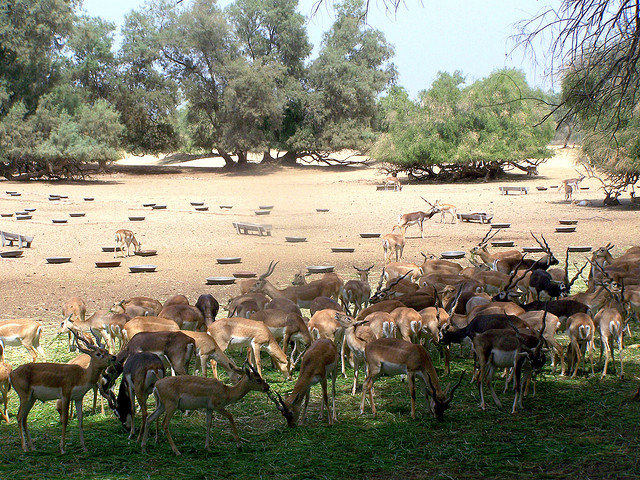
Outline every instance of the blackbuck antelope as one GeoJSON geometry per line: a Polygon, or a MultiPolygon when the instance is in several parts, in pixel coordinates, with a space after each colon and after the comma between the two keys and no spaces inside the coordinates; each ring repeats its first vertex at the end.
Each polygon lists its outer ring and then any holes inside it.
{"type": "Polygon", "coordinates": [[[218,301],[210,294],[203,294],[199,296],[199,297],[195,305],[202,313],[204,318],[205,324],[207,327],[214,322],[219,311],[220,306],[218,301]]]}
{"type": "Polygon", "coordinates": [[[164,306],[157,300],[149,297],[142,296],[138,296],[117,302],[112,306],[111,310],[115,313],[126,313],[131,317],[148,315],[153,316],[157,316],[164,306]]]}
{"type": "Polygon", "coordinates": [[[310,304],[316,297],[323,296],[332,296],[335,281],[333,277],[323,278],[314,281],[307,284],[287,287],[281,290],[272,285],[267,279],[273,272],[278,262],[272,261],[269,266],[266,272],[259,277],[256,283],[252,288],[252,292],[264,293],[273,299],[285,298],[297,303],[300,308],[309,308],[310,304]]]}
{"type": "MultiPolygon", "coordinates": [[[[66,363],[73,364],[81,366],[83,368],[88,368],[92,357],[86,354],[82,353],[66,363]]],[[[97,407],[97,403],[98,395],[100,388],[103,384],[104,381],[101,377],[93,388],[93,399],[91,413],[96,415],[97,407]]],[[[62,401],[57,399],[56,404],[56,409],[61,415],[62,411],[62,401]]],[[[102,393],[100,398],[101,410],[101,414],[104,414],[104,405],[102,393]]],[[[73,419],[73,410],[71,405],[70,410],[70,415],[73,419]]]]}
{"type": "MultiPolygon", "coordinates": [[[[359,325],[366,324],[366,321],[357,322],[351,317],[342,313],[336,313],[335,316],[336,321],[344,328],[345,333],[346,343],[351,353],[351,359],[353,371],[353,378],[352,395],[355,395],[357,388],[357,382],[360,365],[365,363],[365,349],[367,342],[367,340],[356,334],[356,327],[359,325]]],[[[369,340],[373,340],[375,337],[367,339],[369,340]]]]}
{"type": "Polygon", "coordinates": [[[534,374],[542,369],[546,360],[543,350],[544,339],[542,333],[538,336],[531,334],[529,330],[518,330],[511,324],[511,328],[485,331],[474,336],[472,341],[480,369],[477,382],[480,394],[482,411],[486,409],[483,386],[486,383],[497,406],[502,407],[493,387],[493,377],[499,369],[514,368],[515,388],[515,394],[512,413],[516,413],[517,406],[522,407],[522,396],[523,384],[521,376],[525,361],[529,363],[534,374]]]}
{"type": "Polygon", "coordinates": [[[368,307],[371,290],[368,279],[369,273],[374,266],[374,264],[367,268],[352,267],[358,272],[360,279],[358,280],[348,280],[342,288],[339,294],[339,300],[341,301],[345,311],[352,313],[355,315],[364,307],[364,308],[368,307]],[[353,303],[353,312],[349,309],[353,303]]]}
{"type": "Polygon", "coordinates": [[[117,399],[110,398],[110,406],[125,429],[129,429],[129,439],[133,439],[135,434],[135,403],[137,399],[142,415],[142,421],[138,437],[140,441],[147,421],[147,400],[157,380],[164,378],[165,374],[164,364],[158,355],[148,352],[142,352],[131,355],[126,361],[122,374],[122,379],[117,399]]]}
{"type": "Polygon", "coordinates": [[[423,200],[431,205],[431,210],[428,212],[418,211],[401,215],[398,218],[397,226],[405,229],[405,234],[408,227],[412,225],[418,225],[420,229],[421,238],[424,238],[423,229],[423,223],[427,220],[431,219],[439,210],[436,206],[432,205],[426,200],[423,197],[423,200]]]}
{"type": "Polygon", "coordinates": [[[204,317],[201,311],[194,306],[186,305],[169,305],[161,310],[158,314],[158,317],[172,320],[177,323],[180,329],[196,331],[204,331],[206,328],[204,317]]]}
{"type": "Polygon", "coordinates": [[[443,392],[440,386],[440,382],[428,352],[422,345],[413,344],[400,339],[382,338],[368,343],[365,348],[365,353],[367,364],[367,376],[364,383],[361,404],[361,414],[364,414],[366,396],[368,392],[373,416],[376,412],[373,396],[373,384],[380,375],[392,375],[407,374],[411,399],[411,415],[415,420],[415,401],[416,397],[415,386],[415,377],[421,378],[425,385],[427,402],[432,413],[438,421],[443,421],[445,412],[453,398],[453,394],[460,384],[464,375],[464,371],[459,380],[452,388],[448,388],[443,392]]]}
{"type": "Polygon", "coordinates": [[[66,333],[71,337],[72,331],[85,333],[89,333],[95,338],[98,345],[102,345],[103,340],[111,354],[115,352],[115,346],[113,340],[111,323],[107,322],[105,315],[99,315],[100,311],[95,314],[85,321],[79,319],[74,321],[71,314],[62,322],[58,331],[58,335],[66,333]]]}
{"type": "Polygon", "coordinates": [[[478,255],[483,263],[492,269],[508,274],[522,261],[522,253],[518,250],[510,250],[490,253],[487,248],[489,241],[499,233],[502,229],[490,229],[482,240],[478,244],[470,250],[472,263],[478,255]]]}
{"type": "Polygon", "coordinates": [[[208,332],[213,338],[220,348],[225,351],[229,348],[242,348],[246,347],[250,348],[250,353],[254,361],[258,373],[262,375],[261,359],[260,354],[262,347],[266,350],[280,371],[286,379],[290,379],[290,374],[289,370],[290,364],[286,355],[280,347],[267,326],[261,322],[238,317],[219,319],[208,327],[208,332]]]}
{"type": "Polygon", "coordinates": [[[3,404],[1,415],[5,422],[9,424],[8,409],[8,393],[10,389],[10,380],[9,380],[12,369],[11,365],[7,363],[3,359],[0,363],[0,394],[2,397],[2,406],[3,404]]]}
{"type": "Polygon", "coordinates": [[[395,254],[395,261],[399,262],[402,257],[405,244],[405,233],[406,227],[399,227],[398,225],[394,225],[392,232],[382,236],[382,244],[384,252],[384,264],[391,262],[391,256],[395,254]],[[400,230],[399,234],[394,232],[396,228],[400,230]]]}
{"type": "MultiPolygon", "coordinates": [[[[83,299],[80,297],[75,296],[68,299],[63,306],[62,313],[64,318],[71,317],[70,321],[84,322],[86,315],[86,305],[83,299]]],[[[68,342],[70,352],[75,345],[71,332],[68,332],[68,342]]]]}
{"type": "Polygon", "coordinates": [[[126,247],[126,256],[130,256],[130,248],[132,244],[134,247],[134,252],[138,252],[141,248],[141,244],[137,240],[131,230],[121,229],[116,231],[114,239],[115,240],[114,253],[114,259],[116,256],[116,254],[119,248],[123,253],[126,247]]]}
{"type": "Polygon", "coordinates": [[[294,343],[289,360],[292,369],[295,367],[306,347],[311,344],[311,336],[307,325],[301,316],[296,313],[291,313],[283,310],[270,309],[257,312],[252,315],[250,319],[264,323],[277,341],[282,341],[282,350],[286,353],[290,343],[294,343]],[[298,358],[294,356],[299,351],[298,358]]]}
{"type": "Polygon", "coordinates": [[[189,305],[189,301],[187,297],[186,296],[181,294],[177,294],[170,297],[163,303],[163,309],[169,306],[174,305],[189,305]]]}
{"type": "Polygon", "coordinates": [[[579,190],[579,186],[582,181],[586,178],[582,173],[578,172],[580,177],[574,178],[564,179],[559,187],[559,191],[565,195],[565,201],[571,201],[573,193],[579,190]]]}
{"type": "Polygon", "coordinates": [[[84,442],[83,425],[82,401],[86,392],[98,382],[100,376],[107,367],[115,362],[115,358],[105,349],[92,345],[77,336],[75,341],[84,343],[84,347],[77,345],[79,351],[92,357],[88,367],[84,368],[78,365],[50,363],[31,363],[22,365],[11,372],[10,377],[11,383],[20,398],[20,405],[17,417],[17,422],[19,426],[22,448],[25,452],[35,449],[27,427],[27,417],[36,400],[44,401],[62,399],[62,410],[61,417],[62,429],[60,447],[61,453],[65,453],[65,436],[69,413],[70,402],[74,401],[78,419],[80,444],[83,450],[87,450],[84,442]]]}
{"type": "Polygon", "coordinates": [[[342,376],[346,378],[345,358],[346,342],[344,334],[344,328],[336,321],[335,316],[338,310],[332,309],[324,309],[316,312],[311,318],[308,323],[308,327],[311,335],[314,340],[324,338],[332,341],[336,346],[340,345],[341,371],[342,376]]]}
{"type": "Polygon", "coordinates": [[[397,173],[394,172],[389,176],[384,179],[383,184],[386,191],[388,188],[392,188],[394,192],[395,191],[401,191],[402,189],[402,185],[400,181],[397,177],[397,173]]]}
{"type": "Polygon", "coordinates": [[[156,400],[157,408],[148,419],[145,425],[141,445],[142,453],[146,453],[146,446],[150,424],[159,418],[161,414],[166,413],[162,424],[168,441],[174,453],[180,455],[179,451],[174,443],[169,430],[169,424],[176,410],[191,410],[202,409],[206,410],[206,425],[205,448],[209,452],[209,443],[213,410],[217,411],[229,420],[238,450],[241,450],[242,444],[232,414],[224,408],[238,401],[251,391],[269,392],[269,386],[254,368],[246,364],[243,368],[243,374],[239,382],[232,386],[228,386],[215,379],[196,376],[188,376],[166,377],[156,382],[153,391],[156,400]]]}
{"type": "Polygon", "coordinates": [[[299,421],[302,425],[306,420],[307,409],[312,385],[320,382],[322,387],[321,420],[324,416],[324,407],[326,406],[329,426],[336,422],[335,395],[335,385],[337,374],[338,352],[333,342],[328,339],[318,339],[311,344],[302,358],[299,377],[290,395],[284,400],[276,401],[276,405],[283,413],[287,419],[289,427],[295,427],[299,421]],[[329,376],[332,381],[332,404],[330,409],[329,404],[327,379],[329,376]],[[285,415],[288,409],[292,412],[291,416],[285,415]],[[302,406],[302,417],[300,415],[302,406]]]}
{"type": "Polygon", "coordinates": [[[572,377],[576,377],[581,361],[583,362],[583,370],[584,372],[587,353],[590,356],[592,376],[594,374],[593,357],[593,349],[595,326],[592,317],[585,313],[577,313],[572,315],[567,319],[566,326],[566,332],[569,338],[570,343],[567,353],[567,358],[569,365],[569,372],[572,372],[572,377]]]}
{"type": "Polygon", "coordinates": [[[135,335],[124,348],[116,355],[116,368],[119,374],[124,364],[130,356],[136,353],[145,352],[153,353],[162,358],[166,358],[175,374],[182,375],[188,374],[188,368],[192,355],[195,350],[195,341],[190,337],[182,332],[176,331],[160,331],[156,332],[142,332],[135,335]]]}
{"type": "Polygon", "coordinates": [[[41,324],[36,321],[28,319],[18,319],[14,320],[8,320],[0,321],[0,342],[4,347],[9,346],[16,346],[23,345],[32,356],[32,361],[35,363],[39,355],[46,357],[45,353],[40,344],[40,338],[42,330],[41,324]]]}
{"type": "Polygon", "coordinates": [[[457,212],[457,207],[452,204],[441,204],[439,200],[436,200],[434,208],[441,213],[441,223],[445,223],[446,215],[449,214],[452,219],[451,223],[458,223],[457,212]]]}
{"type": "Polygon", "coordinates": [[[180,329],[178,325],[174,320],[151,316],[141,316],[133,318],[124,325],[122,332],[125,343],[127,343],[136,335],[143,332],[167,332],[171,331],[176,332],[180,329]]]}
{"type": "Polygon", "coordinates": [[[238,380],[237,372],[238,368],[234,361],[226,355],[222,349],[217,344],[213,338],[207,332],[196,332],[185,330],[180,332],[193,339],[195,343],[196,369],[201,371],[202,376],[207,376],[207,361],[209,361],[211,366],[214,378],[218,379],[217,369],[217,365],[220,364],[228,374],[231,381],[234,382],[238,380]]]}

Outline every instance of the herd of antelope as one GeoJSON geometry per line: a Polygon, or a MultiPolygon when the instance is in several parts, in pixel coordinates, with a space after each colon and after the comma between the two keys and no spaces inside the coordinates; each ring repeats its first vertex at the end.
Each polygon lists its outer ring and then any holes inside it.
{"type": "MultiPolygon", "coordinates": [[[[217,319],[221,304],[210,294],[199,295],[193,306],[185,295],[170,296],[164,303],[149,297],[132,297],[87,316],[87,306],[81,297],[71,297],[62,307],[63,318],[57,335],[67,335],[69,348],[81,354],[68,363],[40,363],[42,324],[28,319],[0,321],[0,393],[3,399],[2,417],[8,422],[8,393],[12,386],[21,402],[16,416],[23,451],[34,450],[26,419],[36,401],[56,400],[62,426],[60,452],[65,452],[65,435],[72,401],[75,405],[81,447],[86,450],[82,427],[84,395],[93,388],[95,412],[98,392],[134,439],[137,401],[141,415],[137,438],[145,453],[150,426],[164,414],[162,426],[173,453],[180,455],[168,428],[176,410],[206,410],[205,449],[209,449],[212,412],[217,411],[228,419],[238,448],[242,446],[233,416],[226,408],[252,391],[265,392],[291,428],[305,422],[312,384],[322,383],[321,415],[332,425],[337,419],[335,396],[337,374],[346,375],[348,362],[353,370],[352,396],[357,394],[360,369],[364,372],[359,412],[364,415],[367,402],[375,416],[374,384],[380,375],[407,375],[413,419],[416,415],[416,376],[420,379],[429,410],[441,422],[465,373],[444,389],[429,352],[437,349],[441,358],[441,374],[450,375],[451,344],[470,344],[475,360],[473,379],[478,388],[481,408],[486,410],[485,387],[499,407],[501,403],[493,387],[497,370],[508,370],[505,391],[513,381],[514,397],[511,412],[516,413],[534,378],[544,368],[549,352],[554,373],[559,363],[562,375],[588,375],[587,357],[594,375],[594,346],[599,335],[601,378],[616,369],[614,353],[617,345],[620,377],[624,376],[623,347],[629,320],[640,313],[640,247],[632,247],[619,257],[613,257],[611,244],[598,248],[571,279],[569,275],[569,252],[567,248],[563,269],[544,236],[534,237],[542,254],[537,260],[518,250],[489,251],[489,242],[498,231],[490,230],[470,252],[470,267],[423,253],[423,264],[401,262],[407,226],[418,225],[423,236],[424,223],[440,212],[440,222],[457,221],[455,205],[427,202],[431,210],[400,215],[392,233],[383,236],[384,266],[375,292],[368,281],[374,266],[353,266],[359,278],[345,281],[334,272],[308,282],[305,273],[296,274],[291,285],[281,289],[269,280],[279,262],[272,261],[258,278],[239,281],[240,294],[226,302],[227,317],[217,319]],[[272,390],[263,377],[262,350],[270,356],[272,366],[288,381],[298,375],[292,392],[284,397],[272,390]],[[34,361],[13,369],[4,359],[4,346],[24,345],[34,361]],[[238,366],[230,351],[246,350],[246,360],[238,366]],[[587,291],[571,293],[574,284],[582,276],[587,291]],[[148,415],[147,400],[153,392],[156,410],[148,415]],[[563,346],[556,337],[559,331],[567,332],[568,344],[563,346]],[[226,371],[229,385],[218,378],[218,364],[226,371]],[[188,375],[192,358],[198,375],[188,375]],[[113,388],[121,376],[117,395],[113,388]],[[206,376],[209,363],[213,377],[206,376]],[[300,309],[309,309],[308,318],[300,309]]],[[[119,230],[116,243],[140,249],[133,235],[119,230]]]]}

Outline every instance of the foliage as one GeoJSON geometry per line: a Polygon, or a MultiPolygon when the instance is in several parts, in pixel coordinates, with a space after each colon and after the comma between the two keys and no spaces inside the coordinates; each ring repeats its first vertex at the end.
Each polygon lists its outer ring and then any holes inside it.
{"type": "Polygon", "coordinates": [[[373,150],[373,157],[390,165],[392,170],[405,170],[415,176],[491,177],[497,175],[507,164],[525,170],[551,156],[546,146],[553,135],[551,121],[536,125],[546,111],[544,105],[534,98],[542,96],[542,92],[533,91],[526,83],[523,72],[513,70],[501,70],[465,88],[462,72],[440,73],[429,90],[420,93],[418,102],[412,102],[402,88],[392,89],[387,97],[381,101],[385,113],[384,132],[373,150]]]}

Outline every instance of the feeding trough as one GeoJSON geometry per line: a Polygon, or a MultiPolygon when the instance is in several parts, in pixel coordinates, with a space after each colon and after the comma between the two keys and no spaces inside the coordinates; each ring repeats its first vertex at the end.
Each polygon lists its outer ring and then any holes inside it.
{"type": "Polygon", "coordinates": [[[334,266],[326,265],[320,265],[318,266],[308,266],[307,269],[309,273],[328,273],[333,272],[335,267],[334,266]]]}
{"type": "MultiPolygon", "coordinates": [[[[103,252],[114,252],[114,246],[103,246],[102,249],[103,252]]],[[[119,246],[118,246],[116,250],[115,251],[123,251],[123,247],[119,246]]]]}
{"type": "Polygon", "coordinates": [[[514,241],[492,241],[491,243],[493,247],[513,247],[514,245],[514,241]]]}
{"type": "Polygon", "coordinates": [[[168,207],[165,205],[157,205],[157,204],[150,207],[153,209],[165,209],[168,207]]]}
{"type": "Polygon", "coordinates": [[[25,211],[16,211],[15,214],[18,215],[29,215],[29,212],[25,211]]]}
{"type": "Polygon", "coordinates": [[[376,238],[380,237],[381,234],[379,233],[367,232],[363,233],[360,233],[361,238],[376,238]]]}
{"type": "Polygon", "coordinates": [[[337,253],[353,253],[355,250],[355,248],[349,247],[332,247],[331,250],[332,252],[337,253]]]}
{"type": "Polygon", "coordinates": [[[236,278],[254,278],[258,275],[257,274],[256,272],[242,271],[238,271],[240,272],[235,272],[231,274],[236,278]]]}
{"type": "Polygon", "coordinates": [[[274,206],[272,205],[265,205],[257,207],[261,210],[269,210],[273,209],[274,206]]]}
{"type": "Polygon", "coordinates": [[[12,251],[8,251],[0,252],[0,257],[5,258],[16,258],[22,256],[23,252],[22,250],[14,250],[12,251]]]}
{"type": "Polygon", "coordinates": [[[560,227],[556,227],[556,232],[559,233],[571,233],[576,231],[576,227],[574,226],[558,226],[560,227]]]}
{"type": "Polygon", "coordinates": [[[36,208],[31,207],[29,208],[25,208],[24,211],[27,212],[32,212],[36,211],[36,208]]]}
{"type": "Polygon", "coordinates": [[[205,282],[209,285],[229,285],[235,283],[236,279],[235,277],[208,277],[205,282]]]}
{"type": "Polygon", "coordinates": [[[63,257],[57,256],[55,257],[48,257],[46,258],[46,262],[50,264],[59,264],[66,263],[70,262],[71,258],[69,257],[63,257]]]}
{"type": "Polygon", "coordinates": [[[11,195],[19,192],[16,191],[6,191],[6,194],[11,195]]]}
{"type": "Polygon", "coordinates": [[[156,203],[143,203],[143,207],[152,207],[156,206],[156,203]]]}
{"type": "Polygon", "coordinates": [[[94,201],[94,197],[84,197],[84,201],[94,201]]]}
{"type": "Polygon", "coordinates": [[[145,216],[130,216],[128,217],[130,221],[143,221],[145,220],[145,216]]]}
{"type": "Polygon", "coordinates": [[[231,205],[220,205],[219,208],[222,209],[231,209],[234,207],[231,205]]]}
{"type": "Polygon", "coordinates": [[[328,212],[329,212],[329,209],[327,208],[316,208],[316,211],[319,212],[323,213],[328,212]]]}
{"type": "Polygon", "coordinates": [[[67,219],[52,219],[52,223],[57,224],[62,224],[67,223],[67,219]]]}
{"type": "Polygon", "coordinates": [[[510,228],[511,224],[509,223],[492,223],[491,226],[491,228],[501,228],[499,229],[506,228],[510,228]]]}
{"type": "Polygon", "coordinates": [[[102,261],[100,262],[95,262],[96,268],[113,268],[118,267],[121,265],[121,261],[102,261]]]}
{"type": "Polygon", "coordinates": [[[10,196],[21,196],[21,193],[16,192],[12,192],[11,194],[10,192],[10,196]]]}
{"type": "Polygon", "coordinates": [[[76,212],[74,213],[70,213],[69,216],[73,218],[84,217],[85,215],[85,213],[83,212],[76,212]]]}
{"type": "Polygon", "coordinates": [[[194,210],[199,211],[208,211],[208,207],[204,206],[198,206],[194,208],[196,209],[194,210]]]}
{"type": "Polygon", "coordinates": [[[553,188],[551,189],[555,188],[558,188],[558,185],[552,185],[548,188],[553,188]]]}
{"type": "Polygon", "coordinates": [[[13,213],[0,213],[0,217],[13,217],[13,213]]]}
{"type": "Polygon", "coordinates": [[[586,186],[584,187],[580,187],[581,190],[589,190],[590,187],[586,186]]]}
{"type": "Polygon", "coordinates": [[[157,269],[156,265],[146,264],[142,265],[140,265],[130,266],[129,269],[131,273],[153,272],[157,269]]]}
{"type": "Polygon", "coordinates": [[[150,249],[146,250],[140,250],[135,252],[135,255],[146,257],[150,256],[154,256],[157,254],[157,250],[153,250],[150,249]]]}
{"type": "Polygon", "coordinates": [[[538,246],[526,246],[522,248],[523,252],[528,253],[540,253],[544,251],[544,250],[542,247],[538,246]]]}
{"type": "Polygon", "coordinates": [[[193,201],[195,202],[191,202],[189,203],[193,206],[203,206],[204,204],[204,202],[202,201],[193,201]]]}
{"type": "Polygon", "coordinates": [[[295,243],[306,242],[307,238],[306,237],[292,236],[286,236],[285,239],[285,241],[291,243],[295,243]]]}
{"type": "Polygon", "coordinates": [[[466,252],[462,251],[447,251],[441,253],[441,258],[444,259],[455,259],[464,258],[466,254],[466,252]]]}
{"type": "Polygon", "coordinates": [[[259,215],[268,215],[272,212],[269,210],[258,210],[254,212],[256,213],[254,214],[259,215]]]}
{"type": "Polygon", "coordinates": [[[568,251],[571,252],[589,252],[592,250],[592,246],[568,246],[568,251]]]}
{"type": "Polygon", "coordinates": [[[578,222],[578,220],[559,220],[559,224],[562,225],[576,225],[578,222]]]}
{"type": "Polygon", "coordinates": [[[236,264],[241,263],[241,257],[224,257],[222,258],[217,258],[216,260],[218,264],[236,264]]]}
{"type": "Polygon", "coordinates": [[[535,188],[539,191],[546,191],[547,189],[547,187],[543,186],[538,186],[535,188]]]}
{"type": "Polygon", "coordinates": [[[16,214],[16,220],[28,220],[32,218],[32,217],[33,216],[24,214],[20,215],[16,214]]]}

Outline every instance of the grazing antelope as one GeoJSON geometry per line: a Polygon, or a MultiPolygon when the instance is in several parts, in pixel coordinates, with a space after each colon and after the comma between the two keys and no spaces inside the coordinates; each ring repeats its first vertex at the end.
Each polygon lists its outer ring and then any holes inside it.
{"type": "Polygon", "coordinates": [[[71,337],[72,331],[92,334],[98,344],[101,345],[101,339],[105,342],[110,353],[115,353],[115,347],[112,335],[111,323],[106,322],[107,315],[100,315],[100,311],[93,314],[90,318],[85,321],[77,320],[73,322],[71,313],[60,325],[58,335],[66,333],[71,337]]]}
{"type": "Polygon", "coordinates": [[[176,410],[184,410],[206,409],[206,425],[205,448],[209,452],[209,442],[213,409],[217,411],[229,420],[238,450],[241,450],[241,441],[232,414],[224,408],[238,401],[251,391],[257,391],[268,392],[269,386],[254,368],[246,364],[242,369],[243,374],[239,382],[232,386],[228,386],[215,379],[195,376],[166,377],[157,381],[154,387],[153,392],[156,399],[157,408],[149,418],[145,425],[141,445],[142,453],[146,453],[146,449],[149,427],[162,413],[166,412],[163,422],[163,428],[174,454],[181,455],[174,442],[169,431],[169,424],[176,410]]]}
{"type": "Polygon", "coordinates": [[[125,324],[122,330],[122,335],[125,343],[128,343],[136,334],[143,332],[152,332],[171,331],[175,332],[179,330],[178,324],[174,320],[151,316],[139,316],[133,318],[125,324]]]}
{"type": "Polygon", "coordinates": [[[345,311],[342,305],[332,298],[322,296],[320,297],[316,297],[311,303],[309,309],[312,317],[316,312],[326,309],[331,309],[339,311],[345,311]]]}
{"type": "Polygon", "coordinates": [[[148,315],[157,316],[163,308],[162,304],[158,300],[148,297],[138,296],[136,297],[132,297],[126,300],[123,300],[114,304],[111,309],[114,313],[125,313],[131,317],[148,315]]]}
{"type": "Polygon", "coordinates": [[[395,254],[395,261],[399,262],[402,257],[405,244],[405,231],[406,227],[401,227],[395,224],[391,232],[382,236],[382,242],[384,253],[384,264],[391,263],[391,254],[395,254]],[[400,234],[393,233],[397,227],[400,231],[400,234]]]}
{"type": "Polygon", "coordinates": [[[279,346],[274,337],[267,326],[261,322],[238,317],[219,319],[208,327],[208,332],[213,338],[220,348],[225,351],[229,348],[239,348],[250,347],[253,358],[257,369],[257,373],[261,375],[262,370],[260,352],[263,347],[268,353],[286,379],[290,379],[290,374],[289,370],[290,364],[286,355],[279,346]]]}
{"type": "Polygon", "coordinates": [[[203,294],[199,296],[199,297],[195,305],[202,313],[204,318],[205,324],[207,327],[213,323],[219,311],[220,306],[218,301],[210,294],[203,294]]]}
{"type": "Polygon", "coordinates": [[[169,306],[174,305],[189,305],[189,301],[187,297],[181,294],[177,294],[179,295],[174,295],[170,297],[165,301],[163,305],[163,309],[169,306]]]}
{"type": "Polygon", "coordinates": [[[218,379],[217,366],[219,364],[223,367],[228,374],[231,381],[234,382],[238,380],[237,372],[238,368],[234,361],[226,355],[211,336],[205,332],[195,332],[187,330],[180,331],[195,341],[196,366],[196,370],[200,369],[203,377],[207,377],[207,361],[210,361],[213,374],[213,378],[218,379]]]}
{"type": "Polygon", "coordinates": [[[179,304],[181,305],[170,305],[162,309],[158,315],[158,317],[172,320],[177,323],[180,329],[198,331],[204,331],[206,328],[204,317],[201,311],[194,306],[179,304]]]}
{"type": "Polygon", "coordinates": [[[282,310],[268,309],[253,314],[250,319],[264,323],[277,341],[282,341],[282,350],[286,353],[289,345],[292,341],[294,345],[290,355],[289,361],[293,369],[303,352],[304,348],[302,345],[306,346],[310,345],[312,340],[307,325],[300,315],[282,310]],[[299,356],[295,360],[295,353],[299,351],[299,356]]]}
{"type": "Polygon", "coordinates": [[[470,250],[472,263],[474,263],[477,256],[481,258],[482,262],[490,268],[509,275],[513,269],[522,261],[522,253],[517,250],[512,250],[490,253],[487,248],[489,241],[499,233],[501,229],[490,230],[490,229],[482,240],[478,244],[470,250]]]}
{"type": "Polygon", "coordinates": [[[2,360],[0,363],[0,394],[2,397],[3,406],[1,414],[6,423],[9,423],[8,410],[8,393],[10,389],[10,382],[9,380],[12,369],[11,365],[7,363],[2,360]]]}
{"type": "Polygon", "coordinates": [[[576,377],[580,365],[580,361],[583,360],[583,371],[584,371],[587,353],[590,356],[592,375],[594,374],[593,357],[593,349],[595,326],[592,317],[585,313],[577,313],[572,315],[567,319],[566,326],[566,332],[569,338],[570,344],[568,348],[567,354],[569,366],[569,372],[573,371],[572,377],[576,377]]]}
{"type": "Polygon", "coordinates": [[[311,344],[302,358],[299,377],[290,395],[283,401],[275,404],[284,413],[289,409],[293,415],[289,417],[285,416],[288,421],[289,427],[295,427],[299,419],[301,424],[305,423],[311,388],[313,384],[320,382],[322,387],[321,420],[324,416],[324,409],[326,405],[328,422],[331,426],[337,419],[335,405],[335,385],[337,373],[338,352],[333,342],[328,339],[318,339],[311,344]],[[330,375],[332,382],[332,405],[330,409],[327,388],[327,379],[330,375]],[[304,405],[300,418],[300,410],[304,399],[304,405]]]}
{"type": "Polygon", "coordinates": [[[546,317],[545,324],[545,329],[542,333],[546,343],[552,347],[554,352],[551,365],[552,369],[552,373],[555,373],[557,365],[556,359],[556,355],[559,357],[561,365],[561,374],[564,375],[566,371],[565,366],[564,351],[562,346],[555,338],[556,333],[561,325],[559,318],[551,312],[547,312],[545,317],[545,311],[538,310],[526,312],[518,315],[521,320],[525,322],[532,331],[539,334],[542,327],[542,322],[546,317]]]}
{"type": "Polygon", "coordinates": [[[40,345],[40,336],[42,331],[42,327],[40,323],[36,321],[28,319],[17,319],[15,320],[8,320],[0,321],[0,343],[5,346],[16,346],[21,345],[25,347],[32,357],[32,361],[36,362],[39,354],[46,358],[45,352],[40,345]]]}
{"type": "Polygon", "coordinates": [[[358,280],[350,280],[345,283],[339,295],[339,300],[341,301],[345,311],[350,312],[349,308],[352,303],[354,305],[353,314],[356,315],[363,307],[367,307],[369,303],[369,298],[371,293],[371,289],[368,280],[369,272],[375,266],[373,265],[367,268],[352,267],[358,272],[360,279],[358,280]]]}
{"type": "Polygon", "coordinates": [[[78,345],[78,350],[90,356],[91,360],[88,367],[84,368],[78,365],[50,363],[31,363],[22,365],[11,372],[10,377],[11,383],[20,398],[20,405],[17,417],[17,422],[19,426],[22,448],[25,452],[35,449],[27,427],[27,417],[36,400],[44,401],[62,399],[62,412],[61,416],[62,430],[60,448],[61,453],[65,453],[65,437],[68,420],[70,402],[74,400],[78,419],[80,443],[83,450],[87,450],[84,442],[83,425],[82,400],[87,391],[93,387],[98,381],[105,368],[114,363],[115,359],[107,350],[91,345],[80,337],[76,337],[76,341],[82,341],[85,347],[78,345]]]}
{"type": "Polygon", "coordinates": [[[364,318],[364,320],[358,320],[357,323],[365,321],[375,338],[394,338],[396,335],[396,327],[394,323],[394,320],[390,313],[382,311],[377,311],[371,313],[364,318]]]}
{"type": "Polygon", "coordinates": [[[195,340],[183,332],[177,331],[156,331],[154,332],[141,332],[132,337],[128,344],[116,355],[116,369],[117,373],[122,372],[122,367],[129,357],[136,353],[145,352],[153,353],[157,355],[161,358],[166,358],[174,373],[178,375],[187,375],[190,361],[193,353],[196,347],[195,340]]]}
{"type": "Polygon", "coordinates": [[[395,191],[401,191],[402,189],[402,185],[400,181],[397,177],[397,173],[393,172],[392,174],[384,179],[383,184],[386,191],[388,188],[392,188],[394,192],[395,191]]]}
{"type": "Polygon", "coordinates": [[[399,307],[390,312],[392,318],[396,328],[397,333],[403,340],[414,343],[418,343],[421,335],[423,325],[422,322],[422,316],[415,309],[407,307],[399,307]]]}
{"type": "Polygon", "coordinates": [[[344,336],[344,328],[336,321],[335,316],[338,310],[334,309],[323,309],[314,313],[308,323],[309,332],[314,340],[321,338],[330,339],[336,346],[340,345],[341,371],[342,376],[346,379],[346,370],[344,358],[345,358],[346,340],[344,336]]]}
{"type": "Polygon", "coordinates": [[[428,353],[422,345],[413,344],[400,339],[390,338],[381,338],[368,343],[365,348],[365,353],[368,373],[364,383],[360,411],[364,415],[365,401],[368,392],[373,416],[376,412],[373,396],[373,384],[380,375],[390,375],[407,374],[411,399],[411,416],[415,420],[415,377],[421,378],[425,385],[426,397],[431,411],[438,421],[443,421],[445,412],[453,398],[453,394],[463,379],[464,371],[457,383],[451,389],[447,388],[443,393],[441,389],[439,379],[428,353]]]}
{"type": "MultiPolygon", "coordinates": [[[[68,299],[65,303],[62,310],[63,317],[67,318],[67,317],[71,316],[71,321],[85,322],[86,312],[86,305],[83,299],[79,297],[75,296],[68,299]]],[[[73,351],[74,345],[72,334],[68,331],[68,337],[69,351],[73,351]]]]}
{"type": "Polygon", "coordinates": [[[441,204],[439,200],[436,200],[435,204],[435,208],[441,213],[441,223],[445,223],[446,214],[451,215],[452,219],[452,223],[458,223],[457,212],[457,206],[450,204],[441,204]]]}
{"type": "Polygon", "coordinates": [[[367,325],[366,321],[357,322],[351,317],[342,313],[336,313],[335,318],[338,323],[344,328],[346,341],[348,347],[351,353],[351,359],[353,370],[353,378],[352,395],[356,395],[358,374],[360,369],[360,365],[365,362],[365,348],[367,343],[375,339],[375,335],[371,332],[368,336],[356,334],[356,327],[367,325]]]}
{"type": "Polygon", "coordinates": [[[141,248],[141,244],[137,240],[131,230],[121,229],[116,231],[114,239],[115,240],[114,253],[114,258],[116,258],[116,255],[119,245],[122,252],[124,252],[125,246],[127,252],[126,257],[130,256],[130,246],[133,245],[134,247],[134,252],[138,252],[141,248]]]}

